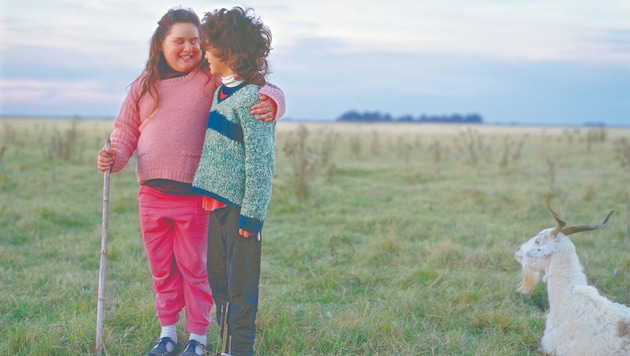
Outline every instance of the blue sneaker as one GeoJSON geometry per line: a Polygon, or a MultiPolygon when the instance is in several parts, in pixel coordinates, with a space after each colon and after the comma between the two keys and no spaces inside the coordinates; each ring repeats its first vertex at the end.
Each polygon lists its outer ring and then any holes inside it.
{"type": "Polygon", "coordinates": [[[207,353],[206,352],[205,346],[196,340],[189,340],[184,351],[179,355],[182,356],[203,356],[207,353]]]}
{"type": "Polygon", "coordinates": [[[178,348],[178,344],[174,342],[171,338],[167,337],[162,337],[158,343],[149,351],[148,356],[175,356],[178,348]]]}

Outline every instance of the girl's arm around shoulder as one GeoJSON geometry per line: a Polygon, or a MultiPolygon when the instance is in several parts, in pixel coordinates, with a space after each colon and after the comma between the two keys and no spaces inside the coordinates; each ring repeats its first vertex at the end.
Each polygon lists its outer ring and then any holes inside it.
{"type": "MultiPolygon", "coordinates": [[[[277,86],[268,82],[260,88],[259,93],[268,97],[271,98],[275,108],[275,116],[272,121],[276,121],[282,117],[285,113],[286,108],[285,103],[285,96],[282,90],[277,86]]],[[[265,100],[261,96],[261,101],[265,100]]]]}

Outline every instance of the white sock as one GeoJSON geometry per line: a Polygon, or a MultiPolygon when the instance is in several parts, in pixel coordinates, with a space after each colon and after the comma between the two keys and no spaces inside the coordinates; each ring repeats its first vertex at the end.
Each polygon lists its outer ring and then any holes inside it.
{"type": "Polygon", "coordinates": [[[176,329],[176,324],[171,324],[173,325],[162,326],[162,330],[161,332],[160,339],[165,337],[169,337],[171,339],[176,343],[178,342],[177,334],[176,329]]]}
{"type": "Polygon", "coordinates": [[[191,333],[190,334],[189,340],[193,340],[197,341],[206,347],[207,347],[207,339],[206,335],[191,333]]]}

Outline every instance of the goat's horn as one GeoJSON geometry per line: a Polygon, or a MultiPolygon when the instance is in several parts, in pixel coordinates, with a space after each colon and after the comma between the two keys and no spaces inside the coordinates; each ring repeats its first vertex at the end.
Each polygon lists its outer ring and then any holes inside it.
{"type": "Polygon", "coordinates": [[[560,231],[566,235],[570,235],[574,233],[599,229],[604,228],[607,226],[610,216],[616,211],[612,210],[606,217],[602,223],[603,224],[597,225],[589,225],[572,227],[568,227],[560,231]]]}
{"type": "Polygon", "coordinates": [[[561,219],[558,215],[551,207],[549,203],[551,192],[548,192],[546,197],[546,201],[545,201],[547,209],[548,209],[556,221],[558,225],[554,231],[552,233],[553,236],[556,236],[566,224],[566,222],[561,219]]]}

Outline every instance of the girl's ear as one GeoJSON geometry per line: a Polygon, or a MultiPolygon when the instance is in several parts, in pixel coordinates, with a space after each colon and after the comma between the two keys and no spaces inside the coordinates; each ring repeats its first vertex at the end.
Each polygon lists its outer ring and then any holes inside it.
{"type": "Polygon", "coordinates": [[[551,245],[545,245],[540,247],[529,250],[526,254],[527,257],[537,259],[542,259],[552,254],[555,250],[555,248],[551,245]]]}

